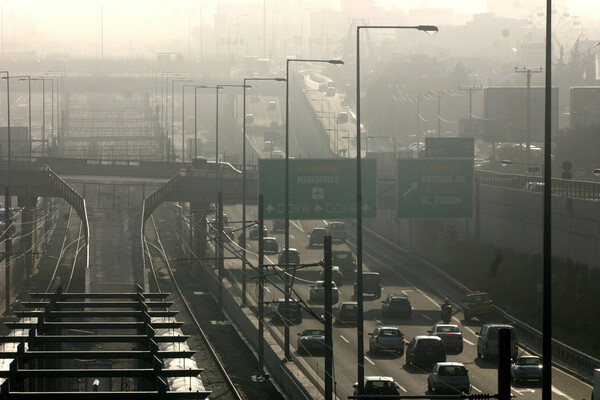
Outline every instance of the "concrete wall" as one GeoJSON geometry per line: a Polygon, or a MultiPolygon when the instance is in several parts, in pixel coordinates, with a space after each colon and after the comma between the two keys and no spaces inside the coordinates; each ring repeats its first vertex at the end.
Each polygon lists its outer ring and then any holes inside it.
{"type": "MultiPolygon", "coordinates": [[[[503,247],[531,254],[542,254],[543,220],[543,195],[539,193],[501,189],[480,185],[480,218],[481,240],[503,247]]],[[[452,238],[475,240],[476,222],[475,218],[467,220],[395,220],[395,211],[379,210],[377,219],[364,219],[364,226],[372,230],[433,263],[441,263],[447,260],[447,241],[452,238]]],[[[552,205],[552,255],[571,259],[587,265],[591,268],[600,268],[600,202],[589,201],[557,196],[553,196],[552,205]]]]}

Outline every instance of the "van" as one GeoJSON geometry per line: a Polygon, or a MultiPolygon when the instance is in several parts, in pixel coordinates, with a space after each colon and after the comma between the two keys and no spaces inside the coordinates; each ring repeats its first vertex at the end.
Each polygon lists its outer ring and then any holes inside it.
{"type": "Polygon", "coordinates": [[[345,243],[346,237],[345,224],[342,222],[333,221],[328,223],[326,227],[327,235],[331,236],[332,240],[339,240],[345,243]]]}
{"type": "Polygon", "coordinates": [[[515,360],[518,355],[518,345],[517,334],[514,326],[506,324],[486,324],[482,326],[481,331],[476,333],[478,335],[477,350],[477,357],[485,359],[498,357],[499,353],[499,329],[504,328],[511,330],[511,359],[515,360]]]}

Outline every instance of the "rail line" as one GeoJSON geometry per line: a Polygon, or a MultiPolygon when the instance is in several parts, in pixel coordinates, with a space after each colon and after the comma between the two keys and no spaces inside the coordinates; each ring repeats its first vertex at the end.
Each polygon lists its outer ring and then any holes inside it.
{"type": "MultiPolygon", "coordinates": [[[[179,299],[182,307],[188,315],[194,326],[198,332],[210,355],[232,396],[235,400],[242,400],[243,398],[235,386],[231,378],[225,369],[216,352],[214,347],[195,316],[189,303],[184,295],[176,278],[164,245],[155,221],[154,216],[150,217],[152,229],[156,237],[157,244],[149,243],[144,234],[145,247],[150,260],[152,259],[150,248],[155,249],[160,255],[164,261],[170,280],[171,289],[175,292],[179,299]]],[[[151,265],[152,274],[157,290],[162,292],[161,285],[169,284],[165,281],[162,284],[158,276],[153,262],[151,261],[151,265]]]]}

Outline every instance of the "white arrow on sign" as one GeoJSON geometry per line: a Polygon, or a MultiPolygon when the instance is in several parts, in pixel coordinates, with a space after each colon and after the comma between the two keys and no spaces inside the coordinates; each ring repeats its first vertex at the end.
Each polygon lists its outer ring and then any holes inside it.
{"type": "Polygon", "coordinates": [[[318,203],[313,209],[318,213],[322,211],[323,210],[321,206],[318,203]]]}
{"type": "Polygon", "coordinates": [[[418,184],[417,182],[413,182],[415,183],[411,183],[411,185],[409,189],[408,190],[404,192],[403,196],[405,197],[413,190],[417,188],[418,184]]]}
{"type": "Polygon", "coordinates": [[[363,213],[364,212],[368,212],[370,210],[370,206],[369,208],[368,204],[365,203],[362,208],[363,213]]]}
{"type": "Polygon", "coordinates": [[[265,209],[267,212],[271,212],[274,211],[274,207],[270,204],[269,203],[265,209]]]}

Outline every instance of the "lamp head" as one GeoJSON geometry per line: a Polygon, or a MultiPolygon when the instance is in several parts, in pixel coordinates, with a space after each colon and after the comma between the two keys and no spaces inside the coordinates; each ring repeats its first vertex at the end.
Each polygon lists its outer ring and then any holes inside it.
{"type": "Polygon", "coordinates": [[[599,169],[595,169],[594,168],[593,173],[595,176],[599,176],[600,178],[600,167],[599,169]]]}
{"type": "Polygon", "coordinates": [[[419,30],[422,31],[429,33],[436,33],[439,31],[437,26],[429,25],[421,25],[417,26],[418,31],[419,30]]]}
{"type": "Polygon", "coordinates": [[[501,160],[500,163],[502,166],[506,166],[512,164],[512,161],[510,160],[501,160]]]}

